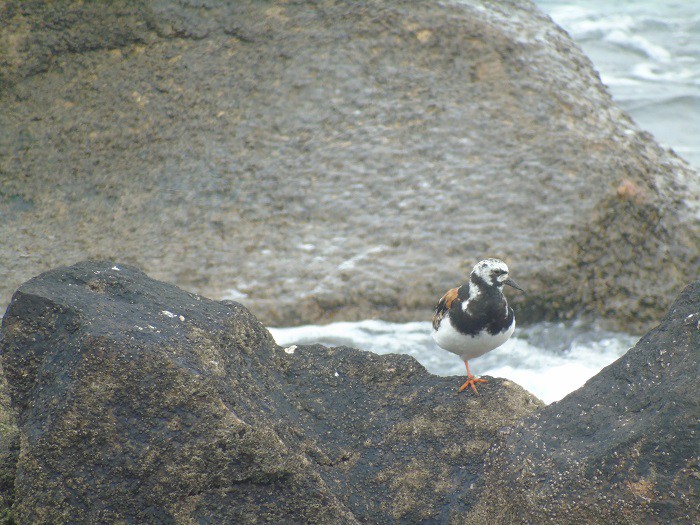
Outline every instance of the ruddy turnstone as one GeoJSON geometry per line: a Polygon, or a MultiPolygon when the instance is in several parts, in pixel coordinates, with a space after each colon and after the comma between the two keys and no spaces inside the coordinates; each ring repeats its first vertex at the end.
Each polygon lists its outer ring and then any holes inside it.
{"type": "Polygon", "coordinates": [[[467,372],[467,381],[459,388],[460,393],[469,386],[478,394],[475,383],[487,381],[475,378],[470,372],[468,360],[476,358],[498,347],[510,338],[514,331],[515,325],[514,311],[508,305],[503,292],[503,285],[508,285],[524,292],[509,276],[508,266],[499,259],[485,259],[476,264],[471,272],[468,282],[459,287],[449,290],[437,304],[433,318],[433,338],[440,347],[461,357],[464,361],[467,372]]]}

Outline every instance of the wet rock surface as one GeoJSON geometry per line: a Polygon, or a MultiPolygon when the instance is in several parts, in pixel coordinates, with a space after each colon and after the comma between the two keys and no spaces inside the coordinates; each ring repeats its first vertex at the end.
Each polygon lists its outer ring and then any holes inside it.
{"type": "Polygon", "coordinates": [[[248,310],[236,303],[215,302],[152,279],[135,267],[109,262],[87,262],[47,272],[24,284],[15,294],[3,320],[0,344],[6,387],[0,393],[3,408],[0,445],[2,502],[18,523],[559,523],[691,523],[698,502],[697,419],[699,411],[695,385],[700,349],[700,281],[686,288],[662,323],[619,360],[561,401],[547,407],[514,383],[496,377],[480,387],[481,396],[456,394],[462,378],[432,376],[410,356],[373,354],[346,347],[304,346],[281,348],[248,310]]]}
{"type": "Polygon", "coordinates": [[[641,339],[633,349],[591,379],[580,389],[522,421],[497,449],[490,451],[486,475],[480,480],[483,497],[470,519],[488,515],[495,522],[576,524],[583,523],[621,523],[636,524],[695,523],[700,502],[700,440],[697,423],[700,412],[700,400],[697,389],[697,374],[700,361],[700,281],[696,281],[684,290],[660,324],[641,339]]]}
{"type": "Polygon", "coordinates": [[[329,0],[313,3],[259,2],[111,2],[107,5],[70,2],[3,2],[0,16],[0,307],[21,283],[43,270],[88,258],[113,258],[136,264],[153,276],[212,297],[239,297],[268,325],[377,317],[389,320],[426,319],[440,294],[463,280],[475,261],[487,255],[503,258],[529,294],[515,299],[521,321],[592,314],[630,332],[658,320],[690,275],[698,275],[698,181],[684,162],[660,147],[614,106],[588,60],[564,33],[530,3],[373,1],[362,3],[329,0]]]}
{"type": "Polygon", "coordinates": [[[0,349],[22,448],[16,467],[14,517],[18,523],[442,523],[462,519],[474,501],[472,488],[479,478],[484,455],[502,430],[542,406],[537,399],[510,381],[493,378],[481,388],[482,396],[457,395],[460,379],[431,376],[410,356],[381,356],[345,347],[302,346],[286,350],[276,345],[262,325],[242,305],[215,302],[151,279],[134,267],[108,262],[90,262],[50,271],[24,284],[16,293],[3,321],[0,349]]]}

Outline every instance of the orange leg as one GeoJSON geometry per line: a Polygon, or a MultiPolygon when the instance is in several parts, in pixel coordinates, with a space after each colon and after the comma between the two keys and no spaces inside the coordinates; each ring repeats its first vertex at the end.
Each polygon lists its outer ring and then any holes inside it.
{"type": "Polygon", "coordinates": [[[471,387],[474,392],[478,395],[478,392],[476,388],[475,383],[480,382],[488,382],[487,380],[476,378],[471,374],[468,363],[465,359],[465,363],[467,372],[467,381],[459,388],[459,392],[461,392],[467,388],[467,387],[471,387]]]}

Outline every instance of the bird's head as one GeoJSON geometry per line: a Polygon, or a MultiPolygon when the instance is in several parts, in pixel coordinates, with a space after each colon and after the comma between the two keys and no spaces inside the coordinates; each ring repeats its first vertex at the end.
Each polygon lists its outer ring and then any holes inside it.
{"type": "Polygon", "coordinates": [[[509,278],[509,271],[507,265],[500,259],[484,259],[475,265],[471,273],[471,277],[482,281],[489,286],[494,286],[500,289],[505,285],[508,285],[519,290],[524,292],[524,290],[509,278]]]}

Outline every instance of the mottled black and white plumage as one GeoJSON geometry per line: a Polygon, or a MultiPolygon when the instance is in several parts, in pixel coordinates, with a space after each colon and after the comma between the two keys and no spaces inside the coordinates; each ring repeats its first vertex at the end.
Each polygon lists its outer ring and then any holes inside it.
{"type": "Polygon", "coordinates": [[[474,379],[469,370],[468,360],[476,358],[502,345],[513,334],[515,326],[515,317],[503,294],[503,286],[508,285],[523,291],[509,276],[508,269],[505,263],[497,259],[485,259],[476,264],[472,271],[468,282],[459,287],[448,291],[437,304],[433,318],[433,338],[440,347],[461,357],[467,367],[468,381],[460,388],[460,392],[469,386],[476,392],[474,382],[484,382],[484,380],[474,379]]]}

